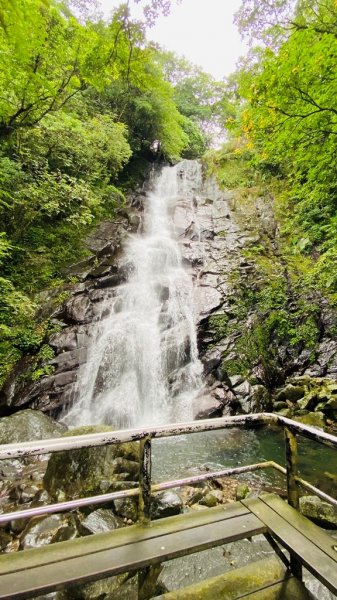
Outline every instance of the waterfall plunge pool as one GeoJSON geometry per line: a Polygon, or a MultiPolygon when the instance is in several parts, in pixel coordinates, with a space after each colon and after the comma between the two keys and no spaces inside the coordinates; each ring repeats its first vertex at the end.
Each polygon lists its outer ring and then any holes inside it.
{"type": "MultiPolygon", "coordinates": [[[[202,432],[158,440],[153,440],[152,481],[159,482],[180,478],[206,471],[212,471],[241,466],[271,460],[285,466],[285,452],[282,432],[278,428],[268,427],[262,427],[254,430],[250,429],[233,428],[220,431],[202,432]]],[[[299,454],[298,458],[300,475],[314,485],[331,495],[337,495],[337,477],[333,475],[337,470],[337,454],[334,450],[301,437],[298,441],[299,454]]],[[[255,489],[274,490],[280,492],[285,491],[285,477],[274,469],[265,469],[245,474],[240,476],[240,480],[244,480],[249,486],[255,489]]]]}

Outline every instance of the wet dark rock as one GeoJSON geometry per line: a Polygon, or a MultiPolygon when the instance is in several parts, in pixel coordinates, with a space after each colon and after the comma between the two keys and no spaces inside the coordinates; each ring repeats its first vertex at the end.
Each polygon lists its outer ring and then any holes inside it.
{"type": "Polygon", "coordinates": [[[11,405],[16,406],[28,405],[35,409],[45,412],[54,417],[57,417],[63,405],[65,406],[72,401],[73,395],[73,386],[77,377],[77,369],[61,372],[51,376],[41,378],[37,383],[27,386],[24,390],[20,390],[10,399],[11,405]]]}
{"type": "Polygon", "coordinates": [[[118,499],[113,501],[114,510],[118,516],[123,518],[127,521],[136,522],[138,518],[138,501],[134,498],[124,498],[118,499]]]}
{"type": "Polygon", "coordinates": [[[159,492],[153,495],[151,499],[151,519],[158,519],[176,515],[183,511],[183,503],[181,498],[176,492],[169,490],[170,491],[159,492]]]}
{"type": "Polygon", "coordinates": [[[51,360],[50,360],[49,364],[55,366],[55,374],[66,371],[71,371],[77,369],[80,365],[85,363],[87,357],[87,353],[86,349],[82,348],[64,352],[59,354],[51,360]]]}
{"type": "Polygon", "coordinates": [[[167,348],[165,358],[164,368],[167,375],[174,372],[176,369],[180,368],[185,365],[190,361],[191,357],[191,342],[189,337],[187,335],[180,348],[177,346],[176,341],[173,334],[169,330],[166,332],[164,332],[166,339],[167,348]]]}
{"type": "Polygon", "coordinates": [[[129,226],[128,219],[124,217],[116,221],[104,221],[97,227],[93,233],[88,236],[86,243],[89,249],[95,254],[102,256],[108,253],[114,254],[120,247],[125,237],[126,230],[129,226]]]}
{"type": "Polygon", "coordinates": [[[84,259],[68,268],[67,271],[68,274],[74,276],[78,277],[79,279],[84,280],[87,276],[91,269],[95,263],[95,256],[88,256],[90,257],[84,259]]]}
{"type": "Polygon", "coordinates": [[[65,320],[71,323],[85,323],[90,321],[91,303],[89,299],[86,295],[79,295],[81,296],[76,296],[65,303],[64,308],[64,316],[65,320]]]}
{"type": "Polygon", "coordinates": [[[321,377],[323,377],[326,373],[326,368],[321,366],[317,364],[314,364],[306,369],[304,373],[306,376],[314,378],[321,377]]]}
{"type": "Polygon", "coordinates": [[[52,335],[49,339],[49,343],[55,350],[60,351],[70,351],[76,349],[78,344],[77,341],[76,330],[72,329],[74,330],[69,329],[57,333],[52,335]]]}
{"type": "Polygon", "coordinates": [[[30,403],[33,409],[40,410],[54,418],[58,418],[61,411],[71,404],[73,403],[74,391],[73,385],[76,380],[76,371],[73,371],[71,378],[71,383],[63,386],[53,387],[53,381],[46,380],[46,387],[49,383],[50,388],[48,392],[44,392],[36,395],[34,399],[30,403]]]}
{"type": "Polygon", "coordinates": [[[103,287],[104,288],[97,288],[90,290],[88,296],[89,294],[90,301],[94,303],[101,302],[113,296],[113,294],[110,290],[103,287]]]}
{"type": "Polygon", "coordinates": [[[117,273],[101,278],[97,280],[96,284],[96,288],[105,288],[114,287],[121,284],[125,282],[125,280],[124,276],[120,273],[117,273]]]}
{"type": "Polygon", "coordinates": [[[88,278],[93,279],[104,277],[110,274],[111,270],[111,266],[107,265],[99,265],[90,271],[88,278]]]}
{"type": "Polygon", "coordinates": [[[295,366],[297,370],[298,369],[302,372],[311,364],[313,351],[308,349],[306,349],[301,352],[295,362],[295,366]]]}
{"type": "Polygon", "coordinates": [[[221,362],[221,356],[219,356],[217,352],[216,355],[205,357],[201,360],[204,366],[204,373],[206,376],[209,372],[210,373],[218,368],[221,362]]]}
{"type": "Polygon", "coordinates": [[[20,549],[25,550],[39,547],[53,543],[73,539],[78,536],[75,520],[73,515],[55,514],[44,517],[38,517],[31,520],[23,531],[20,537],[20,549]]]}
{"type": "Polygon", "coordinates": [[[112,243],[110,242],[104,246],[101,250],[97,252],[97,256],[101,259],[103,258],[115,256],[121,249],[121,248],[120,244],[116,243],[112,243]]]}
{"type": "Polygon", "coordinates": [[[78,526],[81,535],[88,535],[92,534],[101,533],[113,530],[123,526],[123,521],[114,514],[111,510],[101,508],[92,512],[83,520],[82,520],[78,526]]]}

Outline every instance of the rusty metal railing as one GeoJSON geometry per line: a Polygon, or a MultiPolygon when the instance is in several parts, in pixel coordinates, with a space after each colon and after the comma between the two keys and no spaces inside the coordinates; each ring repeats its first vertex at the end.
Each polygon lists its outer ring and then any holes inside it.
{"type": "Polygon", "coordinates": [[[139,519],[145,522],[150,520],[151,495],[156,492],[198,483],[211,479],[250,472],[272,467],[286,476],[288,501],[291,506],[298,509],[299,499],[299,487],[301,486],[337,507],[337,500],[317,488],[299,476],[297,468],[297,436],[300,435],[333,448],[337,448],[337,437],[327,433],[272,413],[255,414],[227,417],[154,427],[147,427],[140,429],[107,432],[76,436],[70,436],[39,441],[0,445],[0,460],[40,455],[89,447],[96,447],[133,441],[140,441],[140,471],[138,488],[119,491],[6,513],[0,515],[0,525],[13,520],[66,511],[86,506],[104,503],[122,498],[139,496],[139,519]],[[273,461],[268,461],[240,467],[229,468],[189,477],[151,485],[151,445],[152,439],[239,427],[254,428],[269,425],[277,426],[284,429],[286,454],[286,468],[273,461]]]}

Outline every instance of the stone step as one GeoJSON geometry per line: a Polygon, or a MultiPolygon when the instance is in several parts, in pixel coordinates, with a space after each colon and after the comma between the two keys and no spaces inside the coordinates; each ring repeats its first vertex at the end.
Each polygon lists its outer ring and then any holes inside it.
{"type": "Polygon", "coordinates": [[[249,600],[297,600],[313,600],[313,597],[295,577],[289,575],[279,559],[274,557],[252,563],[245,566],[176,591],[169,592],[156,598],[156,600],[236,600],[242,599],[249,600]]]}

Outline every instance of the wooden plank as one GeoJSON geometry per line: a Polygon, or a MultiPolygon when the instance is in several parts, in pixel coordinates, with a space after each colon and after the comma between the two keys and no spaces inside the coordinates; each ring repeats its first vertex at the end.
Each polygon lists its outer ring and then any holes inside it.
{"type": "Polygon", "coordinates": [[[23,569],[33,568],[37,565],[44,565],[94,553],[133,543],[139,540],[144,540],[195,527],[215,522],[219,522],[247,514],[250,511],[239,502],[232,504],[224,505],[196,512],[186,513],[175,516],[153,521],[149,525],[145,526],[138,524],[109,532],[93,535],[38,548],[27,551],[4,555],[0,555],[0,577],[7,573],[13,573],[23,569]]]}
{"type": "Polygon", "coordinates": [[[250,509],[268,528],[268,529],[278,541],[298,559],[303,563],[306,568],[333,593],[337,593],[337,564],[335,560],[329,556],[302,533],[296,529],[274,510],[260,499],[243,500],[242,503],[250,509]]]}
{"type": "Polygon", "coordinates": [[[3,575],[0,580],[1,589],[0,594],[0,600],[23,600],[64,588],[76,583],[84,583],[152,565],[188,554],[241,539],[265,532],[266,528],[257,517],[251,514],[246,514],[225,521],[212,523],[175,532],[145,540],[140,540],[133,543],[111,549],[42,566],[38,566],[15,574],[11,573],[3,575]]]}
{"type": "Polygon", "coordinates": [[[337,562],[337,541],[325,532],[322,529],[300,513],[296,511],[283,500],[280,497],[273,494],[269,494],[259,497],[263,502],[269,506],[290,523],[294,528],[300,532],[329,556],[337,562]]]}

